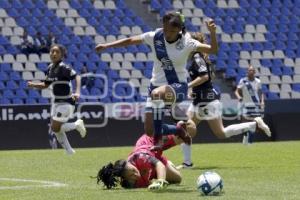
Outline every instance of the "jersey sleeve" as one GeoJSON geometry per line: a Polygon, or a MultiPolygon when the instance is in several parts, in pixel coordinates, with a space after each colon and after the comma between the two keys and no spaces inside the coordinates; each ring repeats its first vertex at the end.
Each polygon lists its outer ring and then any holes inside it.
{"type": "Polygon", "coordinates": [[[140,35],[142,40],[143,40],[144,43],[149,45],[153,44],[153,40],[155,35],[155,32],[153,31],[149,31],[151,32],[147,32],[140,35]]]}
{"type": "Polygon", "coordinates": [[[194,60],[195,68],[200,76],[204,75],[208,73],[208,70],[207,65],[205,61],[200,55],[199,53],[198,53],[194,55],[194,60]]]}
{"type": "Polygon", "coordinates": [[[243,77],[241,80],[240,78],[239,84],[237,86],[238,89],[242,89],[244,86],[243,77]]]}
{"type": "Polygon", "coordinates": [[[49,66],[45,74],[45,79],[41,82],[43,82],[47,85],[50,85],[53,81],[52,82],[49,78],[50,68],[49,66]]]}
{"type": "Polygon", "coordinates": [[[63,69],[63,73],[64,77],[65,77],[69,80],[73,80],[76,76],[77,74],[75,70],[68,66],[65,66],[63,69]]]}
{"type": "Polygon", "coordinates": [[[201,43],[200,42],[196,40],[191,38],[190,36],[186,36],[187,44],[187,46],[190,52],[195,52],[201,45],[201,43]]]}
{"type": "Polygon", "coordinates": [[[257,79],[257,86],[258,90],[261,90],[262,88],[261,80],[259,79],[257,79]]]}

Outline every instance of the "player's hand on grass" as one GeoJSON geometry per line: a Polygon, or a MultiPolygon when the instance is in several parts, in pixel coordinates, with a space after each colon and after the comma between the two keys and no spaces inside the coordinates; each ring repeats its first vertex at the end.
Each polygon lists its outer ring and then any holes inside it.
{"type": "Polygon", "coordinates": [[[166,180],[160,179],[156,179],[158,180],[153,180],[153,181],[148,187],[149,190],[154,191],[159,191],[165,189],[169,184],[166,180]]]}

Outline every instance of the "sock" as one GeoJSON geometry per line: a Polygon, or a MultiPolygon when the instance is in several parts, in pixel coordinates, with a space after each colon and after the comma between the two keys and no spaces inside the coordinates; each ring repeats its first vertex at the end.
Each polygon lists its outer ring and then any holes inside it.
{"type": "Polygon", "coordinates": [[[49,143],[52,149],[57,149],[57,140],[55,134],[51,129],[48,135],[49,137],[49,143]]]}
{"type": "Polygon", "coordinates": [[[162,124],[163,112],[164,104],[163,100],[152,100],[153,114],[154,133],[154,144],[156,144],[160,139],[161,141],[162,133],[162,124]]]}
{"type": "Polygon", "coordinates": [[[226,138],[236,135],[238,135],[246,132],[249,131],[255,132],[256,128],[256,122],[245,122],[247,123],[236,124],[228,126],[225,128],[224,129],[224,133],[226,138]]]}
{"type": "Polygon", "coordinates": [[[61,146],[66,150],[67,154],[71,154],[70,155],[75,153],[75,151],[71,146],[69,142],[65,133],[66,132],[59,131],[61,132],[57,133],[55,132],[56,137],[61,146]]]}
{"type": "Polygon", "coordinates": [[[185,164],[190,165],[192,163],[191,158],[191,145],[188,145],[184,143],[182,143],[181,146],[183,154],[184,162],[185,164]]]}
{"type": "Polygon", "coordinates": [[[175,135],[177,133],[178,129],[179,128],[175,125],[162,124],[162,134],[165,135],[175,135]]]}
{"type": "Polygon", "coordinates": [[[163,146],[163,150],[166,150],[174,146],[176,146],[175,137],[174,135],[167,135],[169,136],[164,136],[163,138],[164,142],[163,146]]]}
{"type": "Polygon", "coordinates": [[[63,132],[68,132],[72,130],[75,130],[76,128],[75,122],[71,122],[73,123],[64,123],[61,127],[60,131],[63,132]]]}

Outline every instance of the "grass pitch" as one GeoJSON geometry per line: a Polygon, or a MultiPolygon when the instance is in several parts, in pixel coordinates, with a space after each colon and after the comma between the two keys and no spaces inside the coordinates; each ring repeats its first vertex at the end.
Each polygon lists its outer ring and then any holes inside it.
{"type": "MultiPolygon", "coordinates": [[[[117,200],[122,199],[131,200],[174,199],[187,200],[203,199],[254,200],[287,200],[300,199],[300,141],[296,142],[255,143],[249,146],[244,146],[240,144],[193,144],[193,160],[195,167],[190,170],[181,170],[184,179],[180,185],[170,185],[166,191],[157,193],[151,192],[146,189],[139,189],[127,190],[119,188],[112,190],[106,190],[95,183],[96,179],[91,179],[90,176],[95,176],[100,167],[110,161],[114,161],[121,158],[126,158],[132,147],[77,149],[76,155],[70,156],[65,155],[63,150],[41,150],[19,151],[0,151],[0,200],[100,200],[117,200]],[[196,189],[196,178],[206,170],[213,170],[220,174],[223,179],[225,192],[221,196],[207,197],[201,196],[196,189]]],[[[178,146],[164,153],[170,160],[177,164],[181,163],[182,159],[181,151],[178,146]]]]}

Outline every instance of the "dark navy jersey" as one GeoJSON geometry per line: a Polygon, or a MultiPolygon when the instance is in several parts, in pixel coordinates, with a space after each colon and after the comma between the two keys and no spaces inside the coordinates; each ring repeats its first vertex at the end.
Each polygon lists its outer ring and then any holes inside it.
{"type": "Polygon", "coordinates": [[[76,76],[76,71],[74,70],[63,62],[62,61],[55,65],[51,63],[48,67],[46,74],[46,78],[44,81],[46,85],[48,85],[52,84],[53,88],[53,93],[55,97],[53,102],[62,103],[67,102],[73,104],[75,103],[73,99],[71,98],[72,90],[72,86],[71,82],[76,76]]]}
{"type": "Polygon", "coordinates": [[[212,72],[209,64],[208,64],[200,53],[195,53],[192,58],[190,62],[189,61],[190,65],[188,70],[191,80],[192,81],[199,77],[203,76],[208,75],[208,80],[200,85],[193,87],[193,93],[194,105],[195,105],[201,102],[210,102],[216,99],[219,99],[219,95],[215,89],[213,88],[212,79],[212,72]]]}

